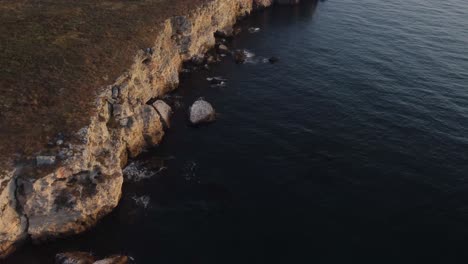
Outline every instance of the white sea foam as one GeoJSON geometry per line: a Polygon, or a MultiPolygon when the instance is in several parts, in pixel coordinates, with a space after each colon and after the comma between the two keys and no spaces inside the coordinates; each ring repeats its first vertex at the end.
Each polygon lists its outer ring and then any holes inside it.
{"type": "Polygon", "coordinates": [[[158,174],[163,170],[167,168],[163,167],[162,167],[155,171],[151,171],[146,168],[141,164],[138,162],[132,162],[123,170],[124,176],[127,181],[138,182],[142,180],[148,179],[158,174]]]}
{"type": "Polygon", "coordinates": [[[244,63],[255,64],[260,62],[261,60],[259,62],[259,57],[256,56],[256,54],[248,50],[244,49],[245,50],[242,50],[246,58],[244,63]]]}
{"type": "Polygon", "coordinates": [[[194,161],[188,161],[184,167],[184,171],[183,175],[186,181],[192,181],[197,180],[197,177],[196,172],[198,164],[194,161]]]}
{"type": "Polygon", "coordinates": [[[147,209],[150,204],[150,197],[146,195],[141,196],[137,196],[135,194],[132,198],[137,206],[141,207],[145,209],[147,209]]]}
{"type": "Polygon", "coordinates": [[[260,28],[256,27],[251,27],[248,29],[249,33],[256,33],[260,31],[260,28]]]}

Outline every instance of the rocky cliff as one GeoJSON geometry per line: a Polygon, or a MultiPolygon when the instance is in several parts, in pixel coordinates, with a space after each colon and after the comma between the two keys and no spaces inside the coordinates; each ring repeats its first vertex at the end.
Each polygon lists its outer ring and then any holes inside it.
{"type": "MultiPolygon", "coordinates": [[[[59,144],[34,164],[26,164],[2,171],[0,181],[0,255],[5,256],[15,250],[19,244],[29,237],[34,241],[41,241],[49,238],[80,233],[94,225],[97,221],[116,207],[120,199],[123,181],[122,167],[126,164],[128,158],[137,156],[145,147],[158,145],[164,134],[164,127],[158,112],[148,103],[177,87],[182,63],[193,58],[202,58],[207,51],[215,45],[214,33],[218,31],[231,32],[237,18],[248,14],[254,9],[266,7],[272,4],[273,0],[214,0],[204,2],[184,16],[176,16],[166,20],[154,40],[154,45],[137,52],[132,66],[112,84],[101,89],[95,99],[95,112],[89,119],[88,125],[79,130],[66,144],[59,144]]],[[[294,4],[299,1],[280,1],[294,4]]]]}

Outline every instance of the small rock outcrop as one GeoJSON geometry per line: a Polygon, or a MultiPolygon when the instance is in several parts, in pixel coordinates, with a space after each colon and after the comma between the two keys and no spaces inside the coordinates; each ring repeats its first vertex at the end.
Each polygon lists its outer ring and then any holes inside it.
{"type": "Polygon", "coordinates": [[[60,253],[55,256],[55,264],[93,264],[95,261],[95,259],[90,253],[86,252],[68,252],[66,253],[60,253]]]}
{"type": "Polygon", "coordinates": [[[168,104],[161,100],[158,100],[153,103],[153,106],[159,114],[163,121],[166,126],[166,127],[170,127],[170,121],[172,114],[172,109],[168,104]]]}
{"type": "Polygon", "coordinates": [[[233,54],[234,59],[237,64],[244,64],[247,59],[248,58],[247,53],[243,50],[235,50],[233,54]]]}
{"type": "Polygon", "coordinates": [[[205,63],[205,59],[203,55],[202,57],[201,55],[199,56],[195,56],[190,60],[194,65],[199,66],[203,65],[205,63]]]}
{"type": "Polygon", "coordinates": [[[126,256],[122,256],[118,255],[109,257],[101,260],[97,260],[91,253],[86,252],[82,252],[76,251],[78,252],[72,252],[60,253],[55,256],[55,264],[126,264],[129,262],[129,258],[126,256]]]}
{"type": "Polygon", "coordinates": [[[215,116],[215,111],[211,104],[206,101],[202,99],[198,99],[200,100],[195,101],[191,107],[190,106],[190,111],[189,115],[190,121],[192,124],[197,125],[202,123],[206,123],[214,121],[216,117],[215,116]]]}
{"type": "Polygon", "coordinates": [[[226,83],[227,81],[228,80],[222,77],[209,77],[208,76],[207,81],[209,81],[212,86],[224,86],[226,83]]]}
{"type": "Polygon", "coordinates": [[[277,57],[273,57],[275,56],[271,57],[267,60],[272,64],[274,64],[278,62],[279,60],[279,58],[277,57]]]}

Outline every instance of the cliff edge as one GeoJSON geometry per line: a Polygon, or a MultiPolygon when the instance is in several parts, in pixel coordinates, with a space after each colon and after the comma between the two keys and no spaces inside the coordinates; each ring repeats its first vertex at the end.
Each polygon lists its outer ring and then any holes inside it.
{"type": "MultiPolygon", "coordinates": [[[[182,0],[100,1],[4,0],[0,6],[0,36],[1,42],[0,65],[0,154],[0,256],[5,257],[27,238],[37,241],[79,233],[89,228],[116,207],[120,199],[123,181],[122,168],[130,157],[135,157],[146,147],[159,144],[164,134],[164,127],[158,112],[148,103],[177,87],[182,63],[195,57],[201,57],[215,45],[214,33],[218,31],[230,32],[237,19],[256,9],[270,6],[274,0],[182,0]]],[[[298,3],[298,0],[278,0],[278,3],[298,3]]]]}

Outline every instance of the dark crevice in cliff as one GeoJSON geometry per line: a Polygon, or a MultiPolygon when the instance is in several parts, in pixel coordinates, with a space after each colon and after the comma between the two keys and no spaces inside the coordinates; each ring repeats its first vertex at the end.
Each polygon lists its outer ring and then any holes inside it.
{"type": "Polygon", "coordinates": [[[25,242],[29,237],[29,219],[28,215],[24,212],[24,208],[22,202],[20,198],[21,195],[24,195],[25,189],[24,183],[22,183],[20,177],[17,176],[19,175],[14,175],[13,182],[14,186],[13,195],[13,201],[15,205],[14,207],[20,219],[21,223],[21,225],[24,225],[22,232],[23,233],[22,238],[21,240],[17,241],[17,244],[20,244],[25,242]]]}

